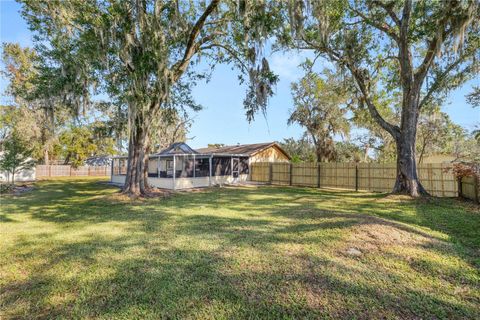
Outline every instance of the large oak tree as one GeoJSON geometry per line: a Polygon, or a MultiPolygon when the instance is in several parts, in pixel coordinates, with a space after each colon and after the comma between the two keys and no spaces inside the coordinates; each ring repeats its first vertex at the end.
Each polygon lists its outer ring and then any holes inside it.
{"type": "Polygon", "coordinates": [[[479,21],[480,17],[478,1],[474,0],[426,1],[390,1],[382,0],[362,1],[358,0],[304,1],[297,0],[284,5],[284,17],[289,19],[290,24],[286,25],[279,37],[281,43],[290,47],[313,50],[319,55],[337,64],[349,72],[360,95],[362,105],[366,106],[374,120],[394,138],[397,151],[397,177],[393,191],[397,193],[405,193],[415,196],[427,194],[418,178],[415,154],[417,127],[420,112],[424,106],[442,100],[447,93],[478,74],[479,39],[480,35],[479,21]],[[398,96],[398,108],[400,112],[400,121],[396,123],[388,122],[375,104],[380,92],[387,92],[393,96],[398,96]]]}
{"type": "Polygon", "coordinates": [[[261,1],[174,1],[152,0],[68,0],[62,1],[40,0],[22,0],[24,7],[23,13],[32,28],[37,32],[39,41],[46,42],[49,46],[69,48],[69,56],[78,63],[77,74],[94,76],[110,97],[122,101],[128,105],[129,142],[127,175],[123,191],[128,194],[139,195],[148,192],[146,169],[147,153],[149,147],[151,130],[164,109],[168,108],[172,93],[179,86],[187,89],[210,72],[199,72],[191,66],[203,59],[212,64],[226,62],[232,63],[245,77],[249,82],[245,105],[247,109],[247,117],[251,118],[257,111],[265,108],[267,99],[272,93],[271,87],[277,79],[269,70],[267,61],[261,57],[261,46],[276,23],[273,15],[268,11],[275,8],[272,4],[261,1]]]}

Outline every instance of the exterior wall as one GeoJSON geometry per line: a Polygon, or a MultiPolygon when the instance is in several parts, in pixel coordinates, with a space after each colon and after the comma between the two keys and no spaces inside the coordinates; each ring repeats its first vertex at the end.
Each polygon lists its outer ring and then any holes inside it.
{"type": "Polygon", "coordinates": [[[232,178],[234,177],[230,175],[226,176],[212,176],[212,185],[232,184],[240,182],[243,182],[248,180],[248,174],[242,174],[237,178],[232,178]]]}
{"type": "Polygon", "coordinates": [[[272,146],[255,154],[250,157],[250,163],[259,162],[287,162],[290,160],[289,159],[283,152],[279,150],[279,148],[275,146],[272,146]]]}
{"type": "Polygon", "coordinates": [[[125,182],[125,180],[126,176],[124,175],[112,175],[111,178],[111,182],[117,184],[124,184],[125,182]]]}
{"type": "Polygon", "coordinates": [[[158,159],[156,158],[150,158],[148,164],[148,172],[151,173],[156,173],[158,172],[157,168],[158,164],[158,159]]]}
{"type": "MultiPolygon", "coordinates": [[[[209,177],[199,177],[195,178],[175,178],[175,189],[178,190],[191,188],[206,187],[210,186],[210,181],[209,177]]],[[[238,178],[234,179],[231,175],[227,176],[211,176],[211,185],[233,184],[235,183],[247,181],[248,175],[246,174],[241,174],[238,178]]],[[[154,178],[150,177],[148,180],[149,184],[153,186],[158,188],[169,189],[173,189],[173,185],[174,181],[173,178],[154,178]]],[[[111,178],[111,182],[117,184],[123,184],[125,181],[125,175],[113,175],[111,178]]]]}
{"type": "MultiPolygon", "coordinates": [[[[34,166],[33,168],[26,170],[22,170],[19,172],[15,174],[15,182],[35,181],[36,177],[36,171],[34,166]]],[[[11,182],[11,176],[8,172],[0,171],[0,181],[3,182],[11,182]]]]}
{"type": "Polygon", "coordinates": [[[148,183],[152,186],[159,188],[166,189],[173,189],[173,179],[171,178],[155,178],[149,177],[148,179],[148,183]]]}
{"type": "MultiPolygon", "coordinates": [[[[149,177],[148,180],[149,184],[155,187],[160,188],[169,189],[173,189],[173,179],[169,178],[155,178],[149,177]]],[[[125,182],[125,175],[112,175],[111,178],[111,182],[115,184],[122,184],[122,186],[125,182]]]]}
{"type": "MultiPolygon", "coordinates": [[[[203,187],[206,187],[210,185],[210,181],[209,177],[198,177],[194,178],[175,178],[175,188],[178,190],[183,189],[203,187]]],[[[211,186],[217,185],[230,184],[234,184],[240,182],[245,182],[248,178],[248,174],[241,174],[238,178],[234,178],[230,175],[224,176],[211,176],[211,186]]],[[[168,180],[173,180],[172,178],[168,180]]]]}
{"type": "Polygon", "coordinates": [[[422,159],[422,163],[424,164],[435,163],[449,163],[457,159],[456,158],[456,157],[452,155],[448,155],[438,154],[436,155],[426,156],[422,159]]]}
{"type": "MultiPolygon", "coordinates": [[[[209,177],[200,177],[192,178],[194,177],[190,178],[176,178],[175,181],[175,189],[185,189],[192,188],[205,187],[209,186],[209,177]]],[[[170,179],[168,180],[172,180],[174,179],[170,179]]]]}

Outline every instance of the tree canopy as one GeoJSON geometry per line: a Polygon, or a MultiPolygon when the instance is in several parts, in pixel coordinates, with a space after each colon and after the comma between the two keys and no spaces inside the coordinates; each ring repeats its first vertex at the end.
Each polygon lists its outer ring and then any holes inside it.
{"type": "Polygon", "coordinates": [[[480,47],[480,9],[477,1],[458,1],[436,2],[407,0],[403,1],[361,1],[334,0],[323,2],[293,1],[284,4],[284,17],[290,21],[278,35],[280,45],[294,48],[309,49],[347,71],[354,81],[361,105],[365,105],[371,116],[379,126],[391,135],[395,142],[397,154],[397,180],[393,191],[417,196],[427,193],[418,179],[415,152],[418,117],[421,109],[430,104],[439,104],[449,92],[477,74],[479,65],[478,58],[480,47]],[[381,93],[386,93],[388,99],[392,99],[391,108],[399,106],[400,116],[397,123],[387,120],[379,107],[378,100],[383,98],[381,93]]]}
{"type": "Polygon", "coordinates": [[[319,74],[312,72],[308,72],[302,79],[292,84],[292,91],[294,107],[288,120],[289,124],[296,123],[303,127],[311,138],[316,149],[316,157],[318,162],[333,161],[336,157],[335,150],[334,135],[349,135],[350,125],[345,116],[347,109],[348,96],[344,86],[338,78],[330,70],[325,70],[322,75],[323,79],[319,74]]]}
{"type": "Polygon", "coordinates": [[[207,75],[191,67],[205,57],[213,65],[219,62],[231,63],[241,71],[240,81],[248,80],[248,91],[244,102],[248,119],[252,119],[256,112],[265,110],[268,98],[273,94],[271,87],[278,81],[269,68],[267,60],[262,57],[261,43],[265,41],[277,22],[269,12],[274,3],[225,1],[213,0],[209,2],[166,1],[154,0],[124,1],[53,1],[21,0],[24,5],[23,14],[33,30],[37,32],[37,41],[47,43],[57,52],[65,51],[62,66],[66,66],[81,85],[79,97],[85,97],[82,102],[88,102],[89,88],[97,87],[128,106],[129,142],[129,163],[124,192],[135,195],[147,193],[146,152],[149,148],[151,131],[157,117],[167,108],[175,90],[189,91],[195,83],[207,75]]]}

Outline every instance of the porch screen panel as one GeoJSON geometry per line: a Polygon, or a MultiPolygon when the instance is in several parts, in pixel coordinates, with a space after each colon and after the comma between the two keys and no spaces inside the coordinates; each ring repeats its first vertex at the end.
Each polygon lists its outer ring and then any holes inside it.
{"type": "Polygon", "coordinates": [[[127,171],[127,159],[119,159],[119,170],[118,174],[121,175],[126,175],[127,171]]]}
{"type": "Polygon", "coordinates": [[[249,172],[248,159],[250,158],[246,157],[242,157],[241,156],[239,166],[240,164],[239,173],[242,174],[248,174],[249,172]]]}
{"type": "Polygon", "coordinates": [[[120,173],[119,163],[119,159],[112,159],[113,171],[113,175],[119,175],[120,173]]]}
{"type": "Polygon", "coordinates": [[[212,171],[212,175],[214,176],[218,176],[231,175],[231,166],[232,168],[231,161],[231,157],[214,157],[212,160],[212,167],[213,165],[212,171]]]}
{"type": "Polygon", "coordinates": [[[189,156],[176,156],[176,178],[186,178],[193,177],[194,175],[194,161],[193,156],[187,155],[189,156]]]}
{"type": "Polygon", "coordinates": [[[209,158],[202,158],[198,159],[198,157],[195,162],[195,177],[208,177],[209,175],[209,158]]]}
{"type": "Polygon", "coordinates": [[[157,169],[158,163],[158,158],[152,158],[149,158],[148,165],[148,177],[158,177],[158,167],[157,169]]]}
{"type": "Polygon", "coordinates": [[[173,157],[161,157],[160,160],[160,170],[159,168],[160,174],[160,178],[172,178],[173,176],[173,157]]]}

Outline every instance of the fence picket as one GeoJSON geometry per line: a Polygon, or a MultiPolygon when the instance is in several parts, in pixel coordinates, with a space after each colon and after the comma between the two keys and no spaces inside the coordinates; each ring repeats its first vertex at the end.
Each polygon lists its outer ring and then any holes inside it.
{"type": "MultiPolygon", "coordinates": [[[[392,190],[396,179],[396,164],[361,163],[357,164],[351,163],[319,163],[318,165],[311,163],[290,164],[284,163],[272,163],[270,172],[270,163],[263,162],[251,163],[251,173],[250,180],[260,182],[297,186],[323,187],[330,188],[338,188],[379,192],[388,192],[392,190]]],[[[449,168],[448,164],[422,164],[418,166],[419,176],[425,188],[433,195],[447,197],[455,197],[458,193],[458,187],[455,178],[452,173],[445,170],[449,168]]]]}
{"type": "Polygon", "coordinates": [[[36,178],[56,177],[77,176],[108,176],[108,169],[111,166],[106,166],[92,167],[82,166],[75,169],[69,165],[36,165],[36,178]]]}

